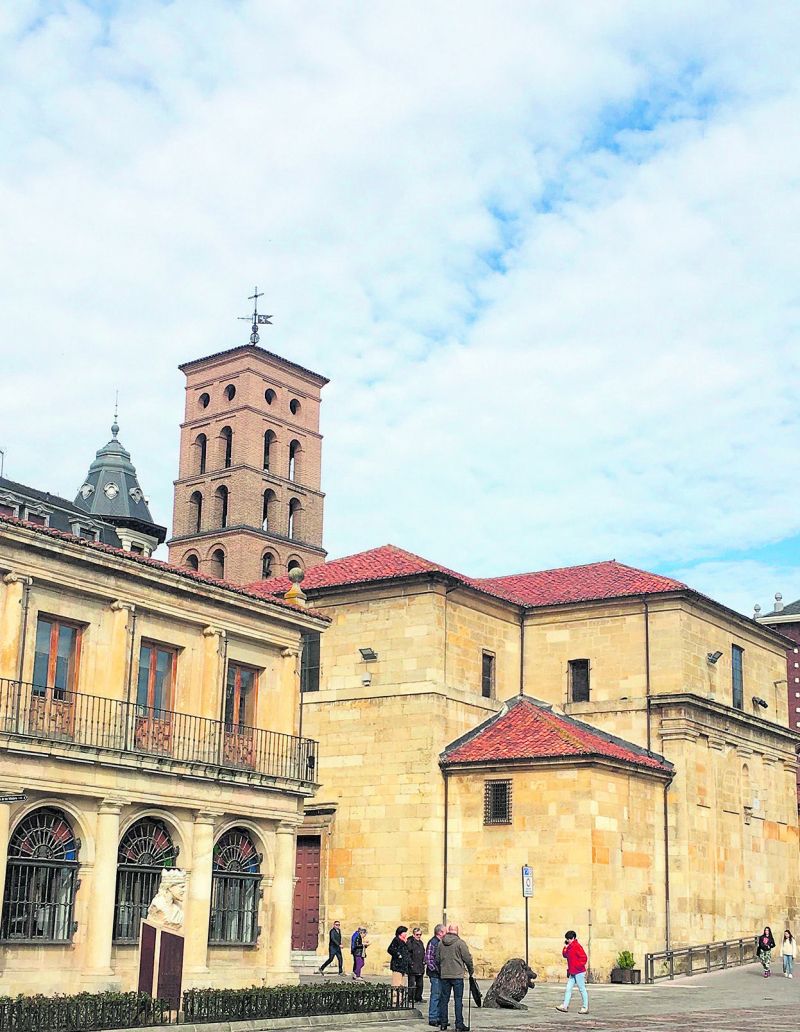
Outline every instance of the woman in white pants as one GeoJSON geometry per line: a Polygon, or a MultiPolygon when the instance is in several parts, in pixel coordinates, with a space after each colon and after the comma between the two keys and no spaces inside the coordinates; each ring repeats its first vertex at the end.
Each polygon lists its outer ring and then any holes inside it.
{"type": "Polygon", "coordinates": [[[795,940],[790,930],[785,929],[781,950],[784,976],[789,978],[793,978],[793,966],[796,953],[796,945],[795,940]]]}

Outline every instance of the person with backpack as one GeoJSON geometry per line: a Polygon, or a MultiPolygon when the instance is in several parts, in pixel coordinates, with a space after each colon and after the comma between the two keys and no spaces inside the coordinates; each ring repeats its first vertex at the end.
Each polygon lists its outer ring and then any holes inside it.
{"type": "Polygon", "coordinates": [[[796,953],[796,944],[790,929],[785,929],[781,952],[783,965],[784,977],[793,978],[793,966],[796,953]]]}
{"type": "Polygon", "coordinates": [[[567,981],[563,1003],[556,1006],[557,1010],[564,1012],[568,1011],[573,988],[577,985],[582,999],[582,1006],[578,1012],[585,1015],[589,1009],[588,996],[585,984],[585,977],[587,961],[587,956],[583,948],[578,941],[576,931],[570,930],[565,933],[565,944],[561,954],[567,960],[567,981]]]}
{"type": "Polygon", "coordinates": [[[763,931],[759,937],[756,951],[756,955],[763,967],[763,977],[767,978],[771,976],[771,952],[775,945],[774,937],[769,926],[765,926],[763,931]]]}

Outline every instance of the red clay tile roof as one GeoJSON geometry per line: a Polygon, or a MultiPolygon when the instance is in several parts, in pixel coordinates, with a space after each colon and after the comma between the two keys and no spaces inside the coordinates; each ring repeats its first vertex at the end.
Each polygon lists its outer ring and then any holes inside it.
{"type": "Polygon", "coordinates": [[[440,764],[445,767],[460,764],[580,757],[609,759],[666,773],[673,771],[673,765],[657,754],[648,754],[644,749],[567,716],[554,713],[550,706],[525,696],[518,696],[508,701],[502,711],[447,747],[440,757],[440,764]]]}
{"type": "MultiPolygon", "coordinates": [[[[471,578],[392,545],[384,546],[315,566],[307,570],[302,586],[304,591],[402,578],[427,573],[439,573],[481,592],[524,606],[544,606],[599,599],[633,596],[686,589],[686,585],[674,579],[636,569],[614,560],[538,572],[491,578],[471,578]]],[[[276,578],[247,585],[250,590],[264,595],[283,594],[289,586],[288,578],[276,578]]]]}
{"type": "Polygon", "coordinates": [[[113,546],[83,538],[51,528],[38,525],[10,516],[0,515],[0,527],[4,524],[25,528],[43,536],[76,544],[90,551],[98,552],[123,558],[130,562],[164,571],[201,584],[209,584],[248,598],[272,604],[284,610],[295,612],[301,611],[315,619],[330,622],[330,618],[319,612],[312,610],[298,610],[297,606],[273,595],[252,591],[248,587],[205,575],[185,567],[181,567],[121,549],[113,546]]]}

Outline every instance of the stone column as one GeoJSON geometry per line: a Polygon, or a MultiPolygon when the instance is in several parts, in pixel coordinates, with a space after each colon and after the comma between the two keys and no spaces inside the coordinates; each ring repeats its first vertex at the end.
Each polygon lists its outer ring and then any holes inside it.
{"type": "Polygon", "coordinates": [[[207,718],[217,720],[221,719],[221,698],[222,670],[226,641],[226,631],[209,625],[203,628],[203,656],[201,690],[201,698],[191,703],[200,707],[196,712],[207,718]]]}
{"type": "Polygon", "coordinates": [[[131,635],[134,621],[135,605],[120,600],[116,600],[111,603],[112,619],[109,656],[106,681],[110,697],[117,699],[127,699],[129,657],[131,653],[131,635]]]}
{"type": "Polygon", "coordinates": [[[275,868],[269,903],[269,920],[267,936],[267,984],[284,984],[298,981],[298,975],[291,968],[291,945],[295,863],[295,825],[282,823],[276,828],[275,847],[275,868]]]}
{"type": "Polygon", "coordinates": [[[0,804],[0,908],[4,897],[4,893],[7,864],[10,818],[10,804],[0,804]]]}
{"type": "Polygon", "coordinates": [[[113,974],[111,959],[113,926],[120,824],[121,801],[109,798],[101,801],[96,818],[95,857],[88,904],[87,922],[85,975],[88,982],[106,982],[113,974]]]}
{"type": "Polygon", "coordinates": [[[32,584],[32,578],[11,572],[4,575],[2,579],[4,587],[3,593],[4,599],[0,612],[0,678],[15,680],[19,677],[19,665],[22,647],[24,603],[25,590],[32,584]]]}
{"type": "Polygon", "coordinates": [[[192,845],[192,867],[188,879],[188,889],[184,925],[184,963],[185,983],[187,988],[195,986],[208,984],[209,971],[207,962],[213,862],[214,826],[218,814],[199,810],[195,815],[192,845]]]}

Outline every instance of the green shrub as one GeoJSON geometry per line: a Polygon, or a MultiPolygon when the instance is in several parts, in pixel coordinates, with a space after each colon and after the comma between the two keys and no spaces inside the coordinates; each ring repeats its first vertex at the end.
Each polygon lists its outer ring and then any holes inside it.
{"type": "Polygon", "coordinates": [[[616,962],[616,967],[623,969],[631,969],[635,968],[635,959],[631,951],[626,950],[619,952],[616,962]]]}

